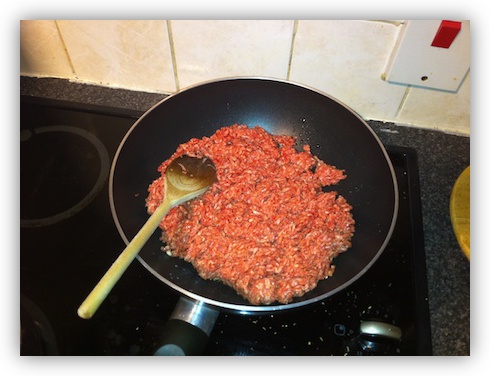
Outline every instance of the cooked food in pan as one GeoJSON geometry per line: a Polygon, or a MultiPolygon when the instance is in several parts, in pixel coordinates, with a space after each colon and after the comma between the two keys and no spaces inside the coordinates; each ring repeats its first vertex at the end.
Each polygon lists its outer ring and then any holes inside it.
{"type": "Polygon", "coordinates": [[[296,139],[290,136],[270,134],[262,128],[236,124],[219,129],[212,136],[192,139],[180,145],[172,156],[158,167],[161,176],[150,184],[146,201],[147,209],[150,215],[162,201],[164,192],[164,172],[172,160],[184,154],[212,159],[216,167],[217,180],[205,194],[196,199],[173,208],[161,223],[163,250],[170,256],[179,257],[191,263],[202,278],[218,280],[232,287],[252,304],[258,305],[279,302],[285,304],[315,288],[318,281],[333,275],[334,267],[331,262],[339,253],[347,251],[350,246],[355,224],[349,203],[331,187],[347,177],[344,171],[330,165],[314,156],[309,145],[303,145],[299,152],[296,147],[296,139]]]}

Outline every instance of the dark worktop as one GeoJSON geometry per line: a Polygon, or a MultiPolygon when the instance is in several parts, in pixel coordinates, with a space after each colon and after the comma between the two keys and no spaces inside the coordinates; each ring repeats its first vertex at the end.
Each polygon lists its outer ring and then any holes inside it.
{"type": "MultiPolygon", "coordinates": [[[[452,230],[449,213],[449,200],[453,184],[459,175],[470,163],[470,137],[452,135],[442,132],[398,125],[376,121],[367,121],[384,144],[411,147],[417,151],[419,167],[423,221],[432,332],[433,355],[470,355],[470,264],[462,252],[452,230]]],[[[167,96],[162,94],[139,92],[74,83],[64,80],[47,78],[41,79],[20,77],[20,94],[25,95],[100,105],[139,111],[145,111],[167,96]]]]}

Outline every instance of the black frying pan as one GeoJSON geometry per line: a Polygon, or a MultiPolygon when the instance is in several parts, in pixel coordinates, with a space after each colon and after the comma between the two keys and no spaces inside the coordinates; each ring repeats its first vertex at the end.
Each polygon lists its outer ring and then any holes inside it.
{"type": "Polygon", "coordinates": [[[387,153],[375,133],[356,113],[334,98],[308,87],[284,81],[259,78],[231,78],[206,83],[191,87],[166,98],[144,114],[127,133],[116,154],[110,174],[110,197],[113,216],[122,238],[127,242],[134,236],[148,218],[145,206],[148,185],[159,176],[157,168],[163,161],[169,158],[179,145],[194,137],[209,136],[221,127],[236,124],[259,125],[271,133],[296,136],[300,148],[303,143],[310,144],[312,153],[328,163],[346,171],[347,178],[332,188],[345,197],[352,206],[356,229],[352,242],[352,248],[335,259],[336,270],[333,277],[320,281],[316,288],[286,305],[253,306],[232,289],[219,282],[202,280],[189,262],[167,256],[162,250],[158,230],[139,254],[138,260],[159,279],[192,301],[208,307],[251,313],[257,313],[294,308],[326,298],[345,288],[365,273],[381,254],[392,234],[398,209],[398,194],[395,174],[387,153]]]}

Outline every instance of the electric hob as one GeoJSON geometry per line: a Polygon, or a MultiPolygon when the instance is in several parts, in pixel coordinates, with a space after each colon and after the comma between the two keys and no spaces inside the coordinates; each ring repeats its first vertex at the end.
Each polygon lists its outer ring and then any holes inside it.
{"type": "MultiPolygon", "coordinates": [[[[152,355],[159,346],[162,331],[179,298],[178,294],[159,281],[135,259],[92,319],[84,320],[77,316],[77,308],[125,246],[114,224],[109,204],[108,181],[111,163],[117,148],[127,131],[143,113],[136,111],[40,98],[21,96],[20,117],[20,355],[152,355]]],[[[266,314],[242,315],[224,311],[219,314],[203,355],[432,355],[431,336],[417,156],[413,148],[385,145],[396,172],[400,198],[399,212],[393,234],[381,257],[362,277],[342,291],[322,301],[299,308],[266,314]]]]}

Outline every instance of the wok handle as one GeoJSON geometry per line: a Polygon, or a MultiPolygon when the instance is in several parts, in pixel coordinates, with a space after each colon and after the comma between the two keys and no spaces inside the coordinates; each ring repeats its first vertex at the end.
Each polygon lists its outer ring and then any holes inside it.
{"type": "Polygon", "coordinates": [[[203,302],[181,297],[165,326],[161,339],[162,343],[160,347],[155,351],[154,355],[161,356],[179,356],[201,355],[207,343],[210,334],[219,315],[219,311],[203,302]]]}

